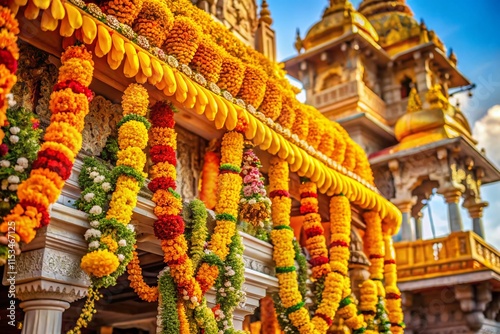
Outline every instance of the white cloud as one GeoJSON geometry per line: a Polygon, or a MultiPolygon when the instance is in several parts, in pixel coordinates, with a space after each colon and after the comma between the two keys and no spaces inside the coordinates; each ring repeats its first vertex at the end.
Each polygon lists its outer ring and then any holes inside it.
{"type": "Polygon", "coordinates": [[[500,137],[500,105],[495,105],[488,110],[485,116],[484,116],[479,120],[475,122],[473,130],[473,134],[476,140],[478,140],[478,147],[485,148],[487,156],[494,161],[497,166],[500,164],[500,145],[498,145],[498,141],[500,137]]]}

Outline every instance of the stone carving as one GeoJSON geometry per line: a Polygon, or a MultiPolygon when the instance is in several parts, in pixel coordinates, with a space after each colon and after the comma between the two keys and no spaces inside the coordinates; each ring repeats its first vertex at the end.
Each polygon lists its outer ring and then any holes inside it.
{"type": "Polygon", "coordinates": [[[243,256],[244,264],[245,264],[245,268],[251,269],[264,274],[271,276],[275,276],[275,268],[273,267],[268,266],[265,264],[252,258],[245,256],[243,256]]]}
{"type": "Polygon", "coordinates": [[[45,278],[57,281],[73,284],[77,284],[81,286],[88,286],[90,283],[89,277],[80,269],[80,257],[69,253],[47,248],[43,248],[32,251],[24,252],[18,258],[16,269],[17,270],[16,283],[22,283],[30,281],[40,278],[45,278]]]}
{"type": "Polygon", "coordinates": [[[385,198],[395,198],[395,191],[393,179],[391,172],[387,166],[380,166],[379,168],[373,169],[374,179],[375,183],[377,187],[381,193],[385,198]]]}
{"type": "Polygon", "coordinates": [[[351,230],[350,256],[349,261],[350,264],[357,264],[369,266],[369,261],[366,255],[364,254],[363,249],[363,241],[359,235],[355,230],[351,230]]]}
{"type": "Polygon", "coordinates": [[[117,124],[121,118],[122,113],[120,104],[115,104],[101,96],[95,96],[89,106],[89,113],[85,118],[85,127],[82,134],[83,138],[82,150],[87,153],[96,156],[100,155],[109,135],[116,135],[116,128],[117,124]]]}
{"type": "Polygon", "coordinates": [[[180,127],[176,127],[177,137],[177,190],[184,200],[190,201],[197,196],[199,179],[200,175],[202,155],[204,151],[206,144],[204,140],[192,133],[180,127]]]}
{"type": "Polygon", "coordinates": [[[20,284],[16,286],[16,297],[23,301],[38,299],[62,300],[71,303],[86,296],[87,292],[87,287],[80,287],[64,284],[43,280],[37,280],[32,282],[24,284],[20,284]]]}

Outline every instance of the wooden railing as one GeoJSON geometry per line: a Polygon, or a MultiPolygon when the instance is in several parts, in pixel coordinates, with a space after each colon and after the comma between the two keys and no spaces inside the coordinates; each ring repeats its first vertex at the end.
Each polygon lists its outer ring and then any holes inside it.
{"type": "Polygon", "coordinates": [[[400,281],[406,281],[427,278],[451,275],[484,270],[492,270],[500,275],[500,252],[477,235],[469,230],[464,232],[455,232],[446,237],[427,240],[420,240],[409,242],[400,242],[395,244],[396,257],[398,266],[398,276],[400,281]]]}

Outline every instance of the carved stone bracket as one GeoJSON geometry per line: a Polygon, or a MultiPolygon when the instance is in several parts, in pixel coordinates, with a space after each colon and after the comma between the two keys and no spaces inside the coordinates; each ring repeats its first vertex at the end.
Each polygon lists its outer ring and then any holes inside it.
{"type": "Polygon", "coordinates": [[[74,285],[59,283],[43,279],[38,279],[27,283],[19,284],[16,287],[16,297],[23,301],[38,299],[48,299],[64,301],[70,303],[87,296],[87,287],[78,286],[74,285]]]}
{"type": "Polygon", "coordinates": [[[488,283],[483,283],[477,286],[474,286],[470,284],[461,284],[455,286],[455,297],[460,303],[460,308],[466,315],[465,317],[467,325],[471,330],[476,331],[480,330],[485,321],[484,312],[488,303],[492,300],[491,288],[488,283]]]}

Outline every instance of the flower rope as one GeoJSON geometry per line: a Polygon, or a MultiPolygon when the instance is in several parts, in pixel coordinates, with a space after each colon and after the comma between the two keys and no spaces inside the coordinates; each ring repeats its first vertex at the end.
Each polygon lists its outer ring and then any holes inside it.
{"type": "Polygon", "coordinates": [[[382,222],[379,213],[374,211],[364,212],[363,217],[366,223],[366,230],[364,238],[364,244],[367,245],[367,251],[370,262],[369,273],[370,271],[370,279],[364,282],[361,287],[361,298],[360,309],[365,318],[367,325],[367,332],[373,331],[376,332],[388,332],[390,329],[390,325],[384,305],[385,291],[382,281],[384,278],[384,270],[385,248],[382,231],[382,222]]]}
{"type": "MultiPolygon", "coordinates": [[[[338,265],[338,262],[329,260],[328,255],[328,250],[319,212],[317,188],[316,184],[306,179],[299,188],[301,199],[300,213],[304,215],[304,230],[306,237],[306,241],[305,245],[311,257],[310,262],[312,266],[312,277],[316,280],[320,280],[323,286],[323,290],[314,316],[312,322],[316,330],[323,334],[331,327],[337,309],[341,300],[343,285],[343,276],[347,275],[347,264],[342,265],[338,265]]],[[[347,259],[349,255],[349,249],[342,247],[330,249],[334,256],[343,256],[339,259],[344,259],[347,252],[347,259]]]]}
{"type": "MultiPolygon", "coordinates": [[[[17,190],[20,183],[27,179],[31,170],[33,161],[36,159],[38,151],[40,147],[39,141],[42,131],[39,127],[39,122],[31,111],[22,107],[20,108],[15,107],[16,103],[11,93],[7,96],[10,107],[7,111],[7,120],[2,129],[9,135],[3,138],[3,142],[0,146],[0,181],[1,185],[0,196],[0,215],[6,215],[19,201],[17,194],[17,190]]],[[[8,238],[0,233],[0,266],[6,263],[9,256],[9,242],[8,238]]],[[[10,253],[12,256],[12,249],[10,253]]]]}
{"type": "Polygon", "coordinates": [[[351,281],[348,272],[348,265],[350,254],[349,250],[351,229],[351,209],[349,201],[344,195],[338,195],[332,197],[330,201],[330,220],[331,240],[329,252],[330,254],[330,265],[332,270],[340,272],[343,277],[343,294],[338,311],[339,316],[343,319],[345,324],[356,333],[362,333],[365,329],[363,316],[358,314],[356,306],[351,299],[351,281]]]}
{"type": "Polygon", "coordinates": [[[217,183],[217,179],[219,174],[219,170],[220,160],[219,155],[215,152],[210,150],[205,153],[204,158],[204,162],[201,177],[201,189],[199,195],[200,200],[204,202],[207,209],[212,210],[215,208],[216,203],[217,183]]]}
{"type": "Polygon", "coordinates": [[[0,231],[6,233],[8,226],[8,222],[16,221],[16,232],[13,237],[18,242],[30,243],[35,236],[37,229],[48,224],[50,220],[49,213],[49,206],[57,200],[65,182],[70,176],[74,160],[82,145],[82,132],[84,125],[84,119],[89,110],[89,101],[93,95],[84,93],[92,80],[94,67],[92,56],[84,46],[73,46],[67,48],[61,58],[62,65],[59,70],[58,82],[55,86],[50,100],[51,122],[44,136],[44,142],[32,167],[30,177],[20,184],[17,191],[19,202],[4,219],[0,227],[0,231]],[[72,84],[66,89],[67,83],[72,84]],[[78,91],[75,87],[79,87],[78,91]]]}
{"type": "MultiPolygon", "coordinates": [[[[7,96],[16,82],[17,82],[17,78],[15,74],[17,70],[19,55],[19,50],[17,44],[17,36],[20,32],[18,22],[14,14],[9,7],[11,1],[7,0],[0,0],[0,126],[3,126],[7,119],[7,109],[9,106],[9,102],[7,96]]],[[[2,141],[5,135],[2,129],[0,132],[0,141],[2,141]]]]}
{"type": "Polygon", "coordinates": [[[397,271],[395,257],[395,252],[391,235],[384,234],[385,249],[386,251],[384,264],[385,268],[384,276],[386,292],[386,305],[390,322],[391,322],[391,330],[392,334],[400,334],[404,333],[405,323],[404,325],[403,318],[401,293],[397,285],[397,271]]]}
{"type": "Polygon", "coordinates": [[[262,166],[260,160],[254,152],[252,148],[248,147],[243,154],[243,164],[241,174],[243,181],[243,186],[241,191],[240,210],[240,220],[246,224],[244,231],[254,236],[261,236],[266,234],[266,226],[269,222],[271,214],[271,202],[267,195],[264,185],[264,179],[258,169],[262,166]]]}

